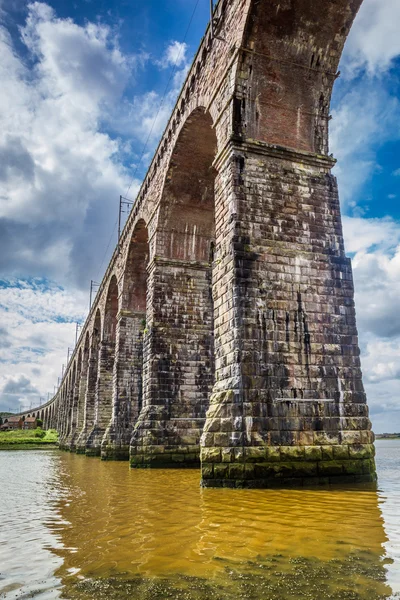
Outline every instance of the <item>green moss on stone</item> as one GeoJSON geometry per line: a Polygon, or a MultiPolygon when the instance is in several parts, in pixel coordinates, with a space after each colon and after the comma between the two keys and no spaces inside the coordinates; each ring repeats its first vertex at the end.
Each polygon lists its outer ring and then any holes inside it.
{"type": "Polygon", "coordinates": [[[213,469],[214,465],[210,464],[204,464],[203,462],[201,471],[202,473],[202,478],[205,479],[211,479],[214,477],[214,473],[213,469]]]}
{"type": "Polygon", "coordinates": [[[355,475],[360,474],[363,472],[362,467],[362,461],[356,460],[348,460],[343,462],[343,469],[345,474],[351,475],[355,475]]]}
{"type": "Polygon", "coordinates": [[[229,475],[229,465],[227,464],[215,464],[214,467],[214,477],[217,479],[224,479],[228,477],[229,475]]]}
{"type": "Polygon", "coordinates": [[[268,449],[265,447],[259,446],[261,447],[249,447],[245,448],[245,454],[246,462],[261,462],[267,459],[268,449]]]}
{"type": "Polygon", "coordinates": [[[230,463],[229,466],[229,477],[230,479],[239,480],[243,480],[245,475],[245,465],[241,463],[230,463]]]}
{"type": "Polygon", "coordinates": [[[329,460],[333,460],[333,448],[330,446],[323,446],[321,447],[322,455],[322,459],[325,461],[329,460]]]}
{"type": "Polygon", "coordinates": [[[317,446],[306,446],[304,447],[305,459],[308,461],[318,461],[322,460],[322,451],[321,447],[317,446]]]}
{"type": "Polygon", "coordinates": [[[281,461],[286,462],[300,460],[298,461],[304,460],[305,453],[303,446],[281,446],[280,451],[281,461]]]}
{"type": "Polygon", "coordinates": [[[348,460],[349,458],[349,447],[346,445],[337,445],[333,446],[333,456],[335,460],[348,460]]]}
{"type": "Polygon", "coordinates": [[[266,448],[266,460],[272,462],[278,462],[281,460],[280,451],[280,447],[276,446],[271,446],[266,448]]]}
{"type": "Polygon", "coordinates": [[[375,456],[375,449],[373,444],[364,444],[366,445],[356,444],[358,445],[353,445],[349,447],[350,458],[363,459],[370,458],[375,456]]]}
{"type": "Polygon", "coordinates": [[[343,470],[343,466],[342,462],[331,460],[333,461],[322,461],[318,463],[318,468],[319,474],[323,476],[338,475],[342,474],[343,470]]]}
{"type": "Polygon", "coordinates": [[[364,474],[374,474],[376,473],[376,469],[375,460],[372,458],[368,459],[365,459],[359,462],[362,462],[362,469],[364,474]]]}
{"type": "Polygon", "coordinates": [[[201,453],[201,458],[202,462],[209,463],[217,463],[221,462],[221,450],[218,448],[202,448],[201,453]]]}

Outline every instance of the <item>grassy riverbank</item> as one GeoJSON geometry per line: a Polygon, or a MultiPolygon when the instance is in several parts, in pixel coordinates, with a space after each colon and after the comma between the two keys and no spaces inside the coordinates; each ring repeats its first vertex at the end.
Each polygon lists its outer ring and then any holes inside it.
{"type": "Polygon", "coordinates": [[[45,431],[39,428],[34,430],[19,430],[4,432],[0,432],[0,450],[13,449],[28,449],[34,447],[50,447],[58,442],[58,433],[54,430],[49,430],[45,431]]]}

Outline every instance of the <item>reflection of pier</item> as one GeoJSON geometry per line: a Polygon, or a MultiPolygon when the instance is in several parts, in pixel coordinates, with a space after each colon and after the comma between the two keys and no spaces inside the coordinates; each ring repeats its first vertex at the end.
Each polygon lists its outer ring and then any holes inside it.
{"type": "Polygon", "coordinates": [[[233,586],[229,573],[253,573],[254,577],[263,577],[275,585],[273,572],[290,574],[297,564],[312,574],[324,572],[323,585],[336,590],[345,588],[351,591],[357,580],[359,593],[367,587],[388,598],[389,592],[385,584],[384,547],[386,539],[376,489],[297,490],[201,490],[198,485],[198,475],[192,471],[129,471],[121,464],[88,461],[78,456],[63,454],[62,462],[68,487],[73,491],[74,501],[60,503],[59,510],[65,526],[57,529],[63,543],[62,556],[65,562],[56,574],[62,579],[67,593],[80,580],[71,574],[77,569],[80,578],[120,581],[137,579],[165,578],[178,585],[180,577],[199,577],[222,586],[233,586]]]}

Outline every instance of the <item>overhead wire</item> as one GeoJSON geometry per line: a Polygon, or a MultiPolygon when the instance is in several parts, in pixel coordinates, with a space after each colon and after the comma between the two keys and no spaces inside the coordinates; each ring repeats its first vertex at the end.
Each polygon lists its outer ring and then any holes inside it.
{"type": "MultiPolygon", "coordinates": [[[[196,0],[194,8],[183,38],[183,40],[173,68],[167,83],[160,103],[155,117],[153,121],[144,145],[130,183],[125,194],[126,199],[135,180],[136,175],[145,154],[155,126],[168,93],[170,85],[177,71],[188,34],[194,18],[200,0],[196,0]]],[[[96,276],[98,278],[109,250],[113,238],[118,224],[118,218],[115,223],[105,252],[96,276]]]]}

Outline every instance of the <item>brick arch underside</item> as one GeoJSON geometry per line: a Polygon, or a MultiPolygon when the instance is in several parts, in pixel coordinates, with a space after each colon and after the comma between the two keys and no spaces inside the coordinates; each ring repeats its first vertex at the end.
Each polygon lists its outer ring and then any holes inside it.
{"type": "Polygon", "coordinates": [[[212,279],[212,264],[215,241],[215,171],[213,167],[217,146],[217,142],[210,115],[199,107],[188,118],[177,140],[166,176],[158,220],[156,252],[156,264],[152,272],[152,311],[154,320],[152,331],[152,354],[156,357],[150,391],[153,401],[163,404],[169,419],[201,419],[205,417],[214,378],[214,361],[212,279]]]}
{"type": "Polygon", "coordinates": [[[115,362],[114,370],[113,412],[111,421],[102,443],[101,454],[104,459],[129,460],[129,449],[133,428],[137,420],[142,407],[143,391],[143,337],[146,330],[147,281],[148,274],[147,270],[149,258],[149,235],[146,223],[143,219],[139,219],[134,228],[128,249],[123,274],[121,304],[117,325],[115,362]]]}
{"type": "Polygon", "coordinates": [[[90,445],[94,445],[96,449],[100,447],[101,440],[112,417],[113,377],[116,342],[117,322],[117,318],[119,302],[119,294],[117,278],[114,274],[111,278],[107,293],[104,312],[103,333],[100,343],[100,347],[98,357],[99,362],[95,406],[95,439],[90,439],[90,445]]]}
{"type": "Polygon", "coordinates": [[[117,389],[119,404],[118,409],[120,421],[129,432],[129,437],[126,441],[129,446],[132,427],[138,418],[143,402],[143,337],[146,330],[147,287],[149,255],[149,234],[146,222],[141,218],[135,225],[129,247],[124,272],[124,280],[123,309],[120,320],[119,335],[119,353],[117,361],[118,376],[117,381],[117,389]]]}
{"type": "Polygon", "coordinates": [[[85,402],[85,413],[84,426],[79,436],[76,449],[78,453],[85,453],[89,440],[88,438],[95,427],[95,412],[99,381],[99,358],[101,342],[102,320],[100,310],[97,310],[90,338],[90,344],[88,368],[87,381],[87,386],[85,402]]]}
{"type": "Polygon", "coordinates": [[[362,0],[337,0],[325,3],[322,19],[320,3],[307,0],[262,0],[252,2],[243,39],[243,49],[240,88],[243,92],[242,102],[237,105],[235,125],[238,131],[247,137],[290,148],[324,154],[328,154],[328,129],[330,100],[339,62],[346,39],[362,0]]]}

